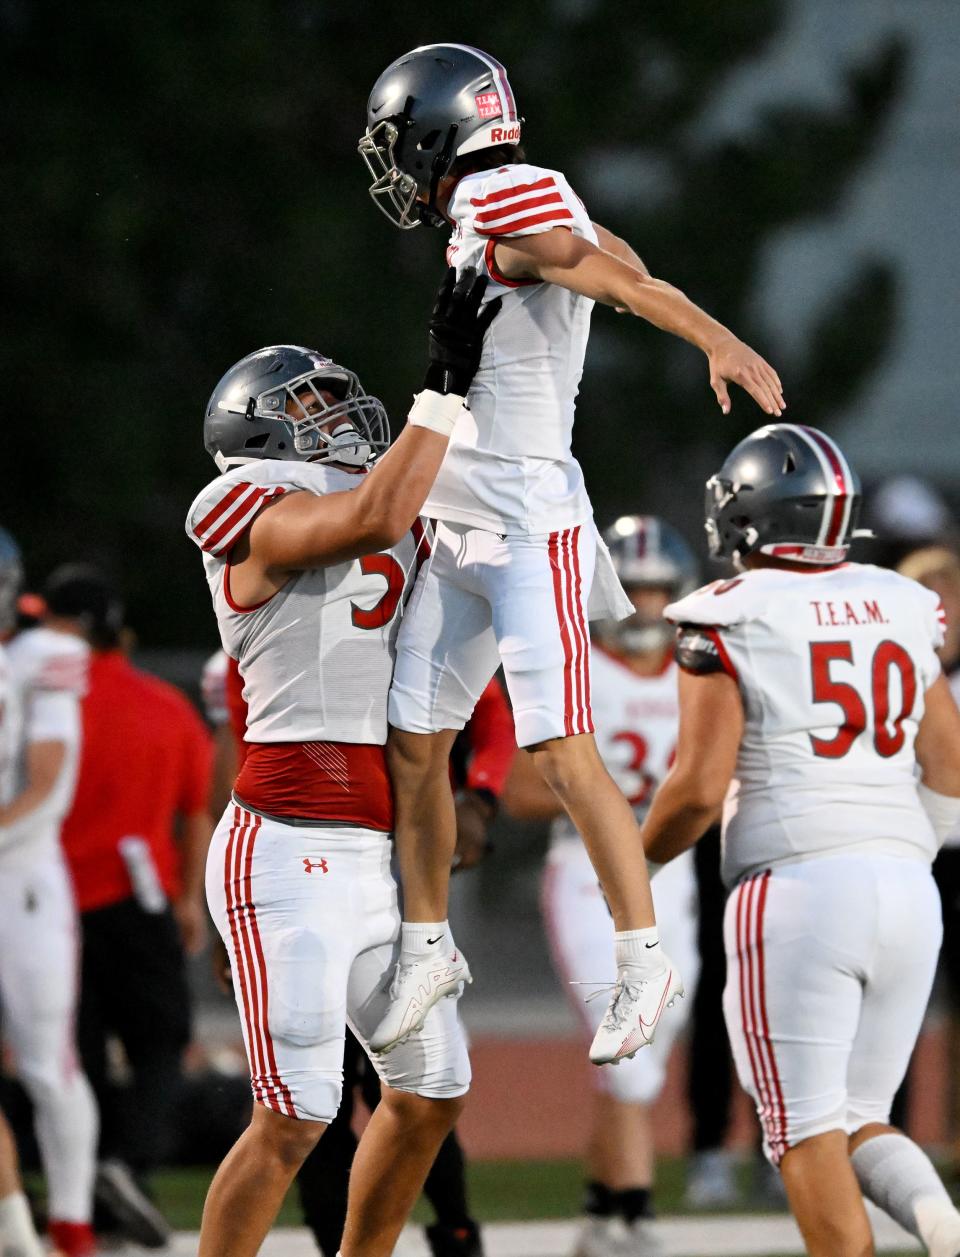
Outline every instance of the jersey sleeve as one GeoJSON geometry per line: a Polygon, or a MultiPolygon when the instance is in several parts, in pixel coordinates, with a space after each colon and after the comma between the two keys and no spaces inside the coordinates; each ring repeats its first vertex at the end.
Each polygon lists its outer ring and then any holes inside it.
{"type": "Polygon", "coordinates": [[[227,656],[223,650],[219,650],[208,659],[204,666],[201,677],[201,693],[204,711],[208,723],[214,728],[218,728],[228,723],[229,717],[226,688],[227,656]]]}
{"type": "Polygon", "coordinates": [[[678,627],[675,653],[678,666],[684,670],[695,675],[707,675],[723,672],[737,680],[738,674],[719,630],[712,626],[681,623],[678,627]]]}
{"type": "Polygon", "coordinates": [[[584,223],[589,221],[585,208],[561,173],[527,165],[499,168],[481,181],[472,181],[464,193],[463,202],[452,209],[454,218],[461,214],[463,229],[472,229],[480,238],[493,239],[540,234],[556,227],[565,227],[578,234],[585,234],[584,223]]]}
{"type": "Polygon", "coordinates": [[[923,642],[920,658],[916,661],[924,689],[928,689],[941,675],[942,670],[939,658],[936,653],[944,644],[946,624],[946,613],[939,595],[927,588],[916,583],[916,596],[920,602],[923,628],[923,642]]]}
{"type": "Polygon", "coordinates": [[[283,485],[262,485],[228,475],[215,480],[200,493],[189,508],[185,528],[188,536],[203,552],[218,556],[224,556],[250,526],[261,508],[267,501],[287,491],[283,485]]]}
{"type": "Polygon", "coordinates": [[[762,612],[766,599],[754,582],[745,575],[726,580],[713,582],[695,591],[686,597],[667,606],[664,613],[666,619],[677,625],[700,625],[718,628],[730,628],[758,617],[762,612]]]}
{"type": "Polygon", "coordinates": [[[13,676],[24,697],[24,737],[26,742],[61,741],[73,745],[79,741],[80,727],[79,705],[87,687],[89,649],[80,639],[40,628],[28,631],[15,640],[9,651],[13,676]]]}

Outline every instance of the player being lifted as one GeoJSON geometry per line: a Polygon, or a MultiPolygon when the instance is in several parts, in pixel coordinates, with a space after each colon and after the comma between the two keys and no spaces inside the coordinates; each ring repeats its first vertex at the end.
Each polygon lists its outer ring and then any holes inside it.
{"type": "MultiPolygon", "coordinates": [[[[617,784],[641,819],[672,760],[677,737],[677,669],[673,656],[673,630],[662,616],[666,605],[697,587],[697,563],[687,543],[666,521],[645,515],[620,517],[604,534],[617,574],[636,609],[630,618],[595,624],[592,686],[598,750],[617,784]]],[[[652,1106],[662,1088],[672,1045],[687,1018],[675,1014],[662,1023],[652,1050],[594,1071],[596,1091],[586,1157],[588,1173],[585,1215],[573,1257],[605,1257],[612,1252],[643,1257],[661,1253],[653,1218],[654,1148],[652,1106]]],[[[614,928],[584,846],[554,795],[525,755],[517,757],[504,797],[504,808],[521,819],[552,821],[542,903],[554,965],[562,980],[587,972],[594,980],[610,975],[614,928]]],[[[654,883],[654,900],[669,951],[688,982],[695,983],[699,967],[697,945],[696,880],[691,853],[673,863],[654,883]]],[[[598,1001],[577,999],[577,1006],[591,1038],[604,1012],[598,1001]]],[[[570,1102],[582,1103],[579,1093],[570,1102]]]]}
{"type": "Polygon", "coordinates": [[[668,283],[652,278],[630,247],[595,223],[560,172],[528,165],[519,148],[521,123],[504,67],[480,50],[452,43],[417,48],[388,67],[373,87],[359,150],[375,179],[369,190],[376,204],[402,229],[424,222],[453,228],[446,258],[452,266],[483,268],[504,307],[489,336],[470,394],[471,414],[460,421],[424,511],[438,522],[433,554],[404,620],[391,696],[389,758],[397,805],[397,845],[405,908],[402,950],[390,1012],[372,1039],[375,1047],[386,1051],[419,1023],[429,1002],[453,988],[453,976],[442,978],[451,948],[446,917],[449,867],[455,841],[454,811],[446,767],[451,745],[497,665],[502,662],[515,716],[518,744],[530,752],[583,839],[614,917],[619,984],[590,1051],[597,1064],[628,1054],[651,1039],[661,1009],[683,986],[660,947],[638,830],[631,808],[603,766],[592,737],[588,618],[622,617],[631,611],[597,535],[581,471],[569,447],[593,301],[628,311],[692,342],[706,354],[712,386],[725,413],[729,408],[728,381],[740,383],[768,414],[779,415],[784,405],[779,377],[762,358],[668,283]]]}
{"type": "MultiPolygon", "coordinates": [[[[371,471],[363,473],[390,441],[386,414],[350,371],[300,346],[272,346],[245,357],[221,379],[206,410],[205,443],[222,474],[200,493],[188,512],[187,534],[200,547],[224,648],[238,664],[246,707],[246,752],[232,796],[211,842],[207,871],[208,905],[231,959],[233,985],[244,1029],[255,1101],[251,1122],[216,1174],[205,1202],[199,1257],[254,1257],[297,1170],[339,1108],[346,1023],[364,1043],[383,1014],[400,926],[391,862],[392,801],[384,754],[387,696],[400,609],[426,547],[417,514],[438,468],[479,357],[483,332],[498,307],[478,308],[486,280],[464,275],[455,289],[450,271],[431,321],[431,364],[403,434],[371,471]]],[[[347,1220],[341,1247],[344,1257],[387,1257],[442,1141],[452,1127],[469,1084],[469,1062],[454,1002],[435,1010],[418,1035],[379,1067],[384,1095],[360,1142],[353,1165],[347,1220]]]]}
{"type": "Polygon", "coordinates": [[[888,570],[844,562],[859,510],[859,484],[837,444],[816,429],[779,423],[759,430],[736,447],[707,486],[706,523],[711,552],[736,562],[743,574],[708,586],[669,606],[667,616],[679,625],[680,733],[675,766],[655,797],[642,829],[650,860],[663,863],[691,847],[724,802],[722,873],[730,892],[725,921],[728,974],[723,1006],[740,1080],[757,1105],[768,1156],[780,1172],[811,1257],[865,1257],[875,1251],[861,1191],[940,1257],[960,1255],[960,1217],[922,1150],[888,1124],[892,1099],[907,1068],[928,1000],[941,938],[940,901],[930,868],[940,841],[960,821],[960,716],[935,653],[944,632],[937,595],[888,570]]]}

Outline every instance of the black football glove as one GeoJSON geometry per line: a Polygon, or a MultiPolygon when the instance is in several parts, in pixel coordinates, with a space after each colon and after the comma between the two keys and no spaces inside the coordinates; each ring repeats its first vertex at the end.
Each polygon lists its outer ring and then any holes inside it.
{"type": "Polygon", "coordinates": [[[458,281],[455,268],[449,268],[439,289],[429,324],[429,363],[423,387],[442,394],[466,395],[480,362],[485,332],[500,308],[501,298],[494,299],[481,311],[481,302],[489,280],[471,268],[465,268],[458,281]]]}

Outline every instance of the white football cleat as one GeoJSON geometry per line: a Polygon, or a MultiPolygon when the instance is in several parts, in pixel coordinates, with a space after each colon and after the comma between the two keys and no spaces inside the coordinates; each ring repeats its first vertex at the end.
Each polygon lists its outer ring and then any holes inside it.
{"type": "Polygon", "coordinates": [[[659,974],[648,977],[638,976],[632,966],[621,966],[608,1009],[594,1038],[589,1052],[590,1060],[597,1065],[615,1063],[632,1057],[637,1051],[653,1042],[656,1028],[663,1011],[684,994],[682,979],[669,958],[664,955],[665,967],[659,974]]]}
{"type": "Polygon", "coordinates": [[[371,1036],[369,1046],[375,1053],[387,1053],[412,1034],[422,1028],[427,1013],[443,997],[460,997],[465,984],[473,982],[466,959],[458,947],[447,947],[419,958],[410,963],[398,962],[390,990],[390,1004],[385,1015],[371,1036]]]}
{"type": "Polygon", "coordinates": [[[665,1257],[665,1250],[657,1230],[656,1222],[648,1218],[638,1218],[626,1225],[627,1237],[624,1246],[620,1251],[625,1253],[629,1257],[665,1257]]]}
{"type": "Polygon", "coordinates": [[[603,1217],[588,1215],[581,1223],[572,1257],[626,1257],[627,1235],[624,1223],[617,1216],[603,1217]]]}

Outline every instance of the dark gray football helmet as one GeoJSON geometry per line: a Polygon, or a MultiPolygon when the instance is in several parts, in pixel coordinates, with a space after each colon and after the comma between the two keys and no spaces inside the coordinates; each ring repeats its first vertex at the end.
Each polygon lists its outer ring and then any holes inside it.
{"type": "Polygon", "coordinates": [[[711,557],[738,560],[754,552],[812,565],[829,565],[843,561],[854,536],[861,503],[861,483],[833,439],[815,428],[791,424],[769,424],[742,440],[706,484],[705,525],[711,557]]]}
{"type": "Polygon", "coordinates": [[[266,459],[318,462],[335,462],[358,467],[373,462],[390,444],[389,422],[381,401],[365,393],[356,375],[315,351],[300,345],[267,346],[246,356],[227,371],[214,390],[207,405],[204,423],[204,445],[222,472],[242,463],[266,459]],[[317,402],[305,405],[299,395],[309,388],[317,402]],[[330,393],[336,400],[327,403],[320,392],[330,393]]]}
{"type": "Polygon", "coordinates": [[[15,627],[17,616],[17,601],[23,582],[23,568],[21,551],[17,543],[8,531],[0,527],[0,632],[7,633],[15,627]]]}
{"type": "Polygon", "coordinates": [[[367,103],[367,129],[357,147],[373,179],[369,191],[375,203],[395,225],[403,229],[414,228],[424,221],[441,226],[445,221],[435,206],[436,188],[456,158],[480,149],[519,144],[522,123],[504,67],[480,49],[458,44],[432,44],[416,48],[393,62],[376,81],[367,103]],[[426,205],[416,200],[419,193],[427,193],[426,205]]]}
{"type": "MultiPolygon", "coordinates": [[[[665,590],[673,602],[693,591],[699,583],[698,563],[689,545],[672,525],[655,516],[627,515],[616,520],[603,534],[619,579],[626,589],[653,588],[665,590]]],[[[637,612],[622,621],[604,620],[595,623],[594,630],[600,639],[628,653],[647,653],[664,647],[673,637],[673,627],[660,616],[649,618],[637,612]]]]}

